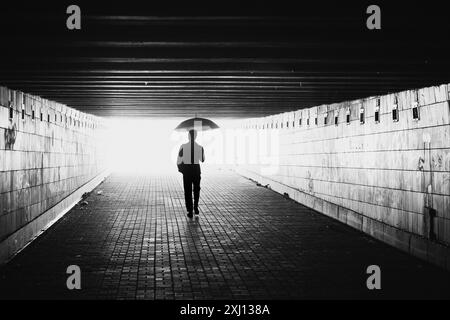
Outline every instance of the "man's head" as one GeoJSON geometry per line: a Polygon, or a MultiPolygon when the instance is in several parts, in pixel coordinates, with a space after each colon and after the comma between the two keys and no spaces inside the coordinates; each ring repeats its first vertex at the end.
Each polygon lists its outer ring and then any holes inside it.
{"type": "Polygon", "coordinates": [[[189,140],[190,141],[195,141],[195,140],[197,136],[197,131],[193,129],[191,130],[190,130],[188,134],[189,140]]]}

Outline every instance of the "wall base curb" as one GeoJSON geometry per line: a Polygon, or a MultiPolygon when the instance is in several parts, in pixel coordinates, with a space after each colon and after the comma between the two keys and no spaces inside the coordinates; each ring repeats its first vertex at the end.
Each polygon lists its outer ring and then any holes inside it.
{"type": "Polygon", "coordinates": [[[242,176],[255,181],[263,185],[270,185],[270,189],[282,194],[287,193],[291,199],[316,211],[337,220],[369,235],[374,238],[403,251],[408,253],[413,256],[450,271],[450,248],[444,245],[399,229],[363,215],[359,213],[302,191],[280,183],[243,168],[238,167],[231,169],[242,176]]]}
{"type": "Polygon", "coordinates": [[[0,266],[5,264],[15,257],[17,254],[25,248],[40,235],[48,229],[74,207],[80,200],[83,194],[91,191],[96,187],[110,174],[110,170],[105,170],[76,190],[71,194],[51,208],[40,215],[35,219],[24,226],[0,242],[0,266]]]}

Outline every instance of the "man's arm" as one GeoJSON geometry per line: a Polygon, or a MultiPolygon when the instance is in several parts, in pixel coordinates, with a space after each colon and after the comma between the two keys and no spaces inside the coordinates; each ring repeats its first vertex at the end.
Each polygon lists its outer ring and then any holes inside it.
{"type": "Polygon", "coordinates": [[[202,160],[200,161],[204,162],[205,160],[204,149],[202,146],[202,160]]]}
{"type": "Polygon", "coordinates": [[[183,161],[183,148],[181,145],[178,153],[177,161],[177,165],[181,164],[183,161]]]}

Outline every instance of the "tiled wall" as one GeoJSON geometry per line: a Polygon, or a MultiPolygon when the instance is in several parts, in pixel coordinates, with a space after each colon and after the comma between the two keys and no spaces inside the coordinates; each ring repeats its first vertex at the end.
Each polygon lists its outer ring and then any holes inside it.
{"type": "Polygon", "coordinates": [[[450,242],[450,126],[449,85],[418,89],[359,100],[320,106],[272,116],[246,120],[241,123],[242,128],[265,130],[279,130],[279,168],[273,175],[263,175],[258,165],[239,166],[238,171],[247,176],[270,186],[277,191],[288,194],[293,198],[404,250],[450,269],[450,257],[448,249],[450,242]],[[364,111],[364,122],[359,116],[364,111]],[[398,116],[398,121],[394,120],[395,112],[398,116]]]}
{"type": "MultiPolygon", "coordinates": [[[[78,111],[45,99],[0,87],[0,243],[5,247],[4,243],[18,232],[35,222],[46,212],[60,204],[77,190],[104,172],[104,153],[99,141],[103,127],[101,119],[78,111]]],[[[33,230],[28,230],[18,238],[14,238],[15,248],[0,248],[0,260],[6,259],[24,244],[44,226],[34,223],[33,230]]]]}

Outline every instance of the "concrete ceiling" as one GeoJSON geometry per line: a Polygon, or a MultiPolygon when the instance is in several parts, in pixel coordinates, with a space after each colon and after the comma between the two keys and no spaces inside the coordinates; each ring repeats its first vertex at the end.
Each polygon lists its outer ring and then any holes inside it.
{"type": "Polygon", "coordinates": [[[340,1],[315,3],[255,2],[244,6],[241,2],[210,1],[197,6],[199,2],[165,3],[124,1],[120,4],[77,2],[82,12],[82,30],[70,32],[66,27],[66,8],[71,3],[62,1],[51,4],[35,1],[28,4],[2,3],[0,18],[2,45],[0,52],[0,84],[57,101],[86,112],[102,116],[191,116],[195,114],[206,117],[246,117],[261,116],[323,104],[448,82],[450,78],[449,47],[450,21],[442,4],[414,7],[404,5],[382,4],[382,30],[371,31],[365,28],[367,3],[359,1],[352,5],[342,5],[340,1]]]}

